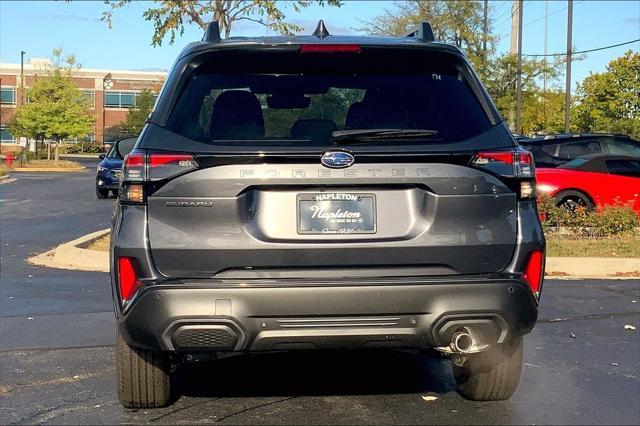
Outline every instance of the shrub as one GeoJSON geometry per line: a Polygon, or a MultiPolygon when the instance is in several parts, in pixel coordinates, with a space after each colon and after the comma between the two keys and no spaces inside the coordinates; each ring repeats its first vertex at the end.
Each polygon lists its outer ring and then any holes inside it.
{"type": "Polygon", "coordinates": [[[68,154],[77,154],[86,153],[84,154],[93,153],[104,153],[104,147],[100,144],[89,143],[85,143],[83,146],[77,142],[73,144],[67,144],[62,147],[62,152],[68,154]]]}
{"type": "Polygon", "coordinates": [[[581,207],[571,211],[561,207],[556,207],[553,199],[547,195],[538,196],[538,209],[545,232],[553,232],[563,227],[573,228],[572,235],[577,236],[606,236],[615,235],[631,231],[640,225],[640,219],[631,206],[622,204],[608,205],[598,211],[590,211],[581,207]]]}
{"type": "Polygon", "coordinates": [[[640,226],[640,219],[630,206],[622,205],[612,205],[610,206],[606,206],[600,211],[592,215],[593,217],[594,226],[599,228],[607,235],[613,235],[631,231],[636,227],[640,226]]]}
{"type": "Polygon", "coordinates": [[[543,193],[537,196],[537,206],[541,221],[546,221],[551,211],[556,208],[553,198],[548,195],[543,193]]]}

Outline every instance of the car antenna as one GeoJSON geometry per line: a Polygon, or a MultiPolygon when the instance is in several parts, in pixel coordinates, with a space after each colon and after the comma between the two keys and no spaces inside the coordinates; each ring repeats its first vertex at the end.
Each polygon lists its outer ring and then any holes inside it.
{"type": "Polygon", "coordinates": [[[204,35],[202,41],[213,43],[217,43],[221,42],[220,29],[218,21],[211,21],[208,25],[204,35]]]}
{"type": "Polygon", "coordinates": [[[312,35],[317,37],[321,39],[323,39],[330,35],[325,25],[323,20],[321,18],[318,23],[316,28],[312,35]]]}

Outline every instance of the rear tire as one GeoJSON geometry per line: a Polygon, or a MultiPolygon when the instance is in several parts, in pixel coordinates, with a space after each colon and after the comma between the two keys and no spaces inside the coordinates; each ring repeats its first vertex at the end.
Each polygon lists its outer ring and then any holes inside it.
{"type": "Polygon", "coordinates": [[[579,191],[571,190],[565,190],[567,191],[562,191],[555,195],[554,199],[557,207],[564,208],[569,211],[574,212],[578,209],[581,208],[588,210],[592,210],[594,207],[594,205],[590,198],[584,193],[579,191]]]}
{"type": "Polygon", "coordinates": [[[453,372],[461,395],[467,399],[477,401],[497,401],[509,399],[517,389],[521,374],[523,354],[523,340],[521,336],[509,342],[495,346],[482,353],[466,355],[464,363],[460,365],[461,358],[457,357],[453,358],[453,372]]]}
{"type": "Polygon", "coordinates": [[[168,405],[171,393],[170,378],[170,362],[168,354],[158,351],[152,351],[128,346],[118,331],[116,347],[116,368],[118,391],[118,398],[122,406],[126,408],[154,408],[168,405]]]}
{"type": "Polygon", "coordinates": [[[96,188],[96,195],[98,199],[104,199],[108,198],[109,194],[109,190],[107,190],[96,188]]]}

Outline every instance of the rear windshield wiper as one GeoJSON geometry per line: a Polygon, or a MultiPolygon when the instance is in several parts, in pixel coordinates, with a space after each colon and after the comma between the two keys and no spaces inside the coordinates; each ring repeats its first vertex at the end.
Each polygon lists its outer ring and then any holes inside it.
{"type": "Polygon", "coordinates": [[[393,128],[389,129],[360,129],[336,131],[332,132],[332,141],[334,144],[366,142],[387,139],[421,139],[433,137],[438,134],[438,130],[424,129],[412,129],[393,128]]]}

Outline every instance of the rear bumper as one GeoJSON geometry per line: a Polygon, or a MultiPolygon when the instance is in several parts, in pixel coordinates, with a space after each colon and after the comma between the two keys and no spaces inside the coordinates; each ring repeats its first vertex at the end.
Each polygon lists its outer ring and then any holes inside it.
{"type": "Polygon", "coordinates": [[[528,333],[534,326],[537,316],[537,304],[528,286],[517,278],[485,278],[432,279],[408,278],[389,280],[371,280],[340,285],[314,282],[282,283],[267,282],[261,283],[201,281],[154,285],[142,290],[118,319],[118,325],[123,336],[130,345],[158,350],[191,351],[257,351],[301,349],[382,347],[427,348],[447,345],[453,332],[461,326],[481,327],[488,343],[497,343],[507,338],[528,333]]]}

